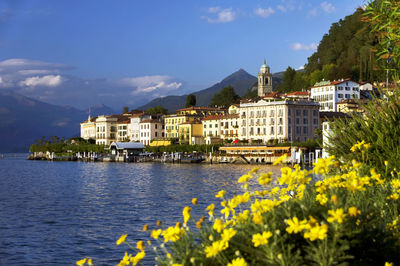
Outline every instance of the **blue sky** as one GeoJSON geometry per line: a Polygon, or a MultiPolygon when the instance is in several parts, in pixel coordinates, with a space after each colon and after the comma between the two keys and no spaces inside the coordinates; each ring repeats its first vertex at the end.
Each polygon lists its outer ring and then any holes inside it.
{"type": "Polygon", "coordinates": [[[73,105],[80,108],[101,102],[115,107],[124,105],[137,106],[155,97],[173,94],[182,94],[208,87],[240,68],[255,76],[265,57],[273,72],[283,71],[289,66],[299,68],[305,64],[332,23],[354,12],[357,7],[365,3],[361,0],[312,1],[300,0],[215,0],[148,1],[128,0],[56,0],[6,0],[0,2],[0,88],[16,88],[20,93],[52,103],[73,105]]]}

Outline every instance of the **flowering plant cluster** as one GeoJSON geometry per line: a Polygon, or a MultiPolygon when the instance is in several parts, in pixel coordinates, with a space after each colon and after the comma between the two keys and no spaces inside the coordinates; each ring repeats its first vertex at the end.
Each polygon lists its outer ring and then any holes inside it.
{"type": "MultiPolygon", "coordinates": [[[[321,265],[346,264],[381,265],[400,260],[400,217],[399,213],[400,173],[393,171],[387,175],[381,174],[359,162],[342,163],[332,157],[327,159],[319,159],[312,170],[301,169],[297,164],[294,168],[282,167],[280,176],[274,177],[272,173],[261,173],[257,167],[239,178],[238,182],[242,187],[243,193],[229,197],[226,191],[219,191],[215,197],[221,202],[211,204],[204,210],[200,210],[197,199],[193,199],[191,206],[186,206],[182,213],[183,219],[171,227],[163,227],[159,220],[154,228],[145,225],[143,231],[149,231],[149,239],[146,244],[142,241],[137,242],[135,246],[129,243],[127,235],[121,236],[116,245],[126,244],[137,252],[126,253],[118,265],[137,265],[149,252],[153,255],[158,265],[305,265],[316,264],[321,265]],[[201,216],[199,220],[194,220],[191,211],[202,211],[209,217],[201,216]]],[[[368,153],[369,144],[358,143],[352,148],[353,152],[368,153]]]]}

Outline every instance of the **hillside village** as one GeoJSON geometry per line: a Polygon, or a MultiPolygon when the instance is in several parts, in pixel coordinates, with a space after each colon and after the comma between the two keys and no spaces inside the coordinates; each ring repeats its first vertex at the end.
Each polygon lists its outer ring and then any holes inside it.
{"type": "MultiPolygon", "coordinates": [[[[156,115],[137,110],[115,115],[92,117],[81,123],[81,138],[86,140],[93,139],[99,145],[109,146],[114,142],[139,142],[146,146],[164,146],[176,143],[193,145],[198,144],[240,143],[267,144],[296,141],[301,142],[317,139],[317,129],[327,130],[329,126],[323,124],[334,117],[343,117],[344,113],[362,111],[358,103],[369,101],[374,93],[373,85],[369,83],[358,83],[349,79],[330,81],[323,80],[317,83],[307,91],[298,91],[290,93],[283,93],[275,92],[272,86],[272,75],[269,66],[264,62],[258,74],[258,97],[251,99],[243,99],[227,108],[195,106],[179,109],[175,113],[166,115],[156,115]]],[[[324,136],[328,132],[323,132],[324,136]]]]}

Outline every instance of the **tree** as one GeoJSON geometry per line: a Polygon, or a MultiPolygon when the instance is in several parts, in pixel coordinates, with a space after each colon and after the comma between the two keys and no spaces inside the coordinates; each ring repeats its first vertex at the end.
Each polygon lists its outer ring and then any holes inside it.
{"type": "Polygon", "coordinates": [[[186,108],[191,107],[196,105],[196,96],[194,94],[190,94],[187,96],[186,103],[186,108]]]}
{"type": "Polygon", "coordinates": [[[289,66],[284,73],[282,79],[282,83],[280,86],[280,91],[285,92],[289,92],[294,91],[293,86],[294,83],[293,82],[295,78],[296,74],[296,70],[292,68],[289,66]]]}
{"type": "Polygon", "coordinates": [[[128,113],[129,111],[129,107],[128,106],[124,106],[123,109],[123,113],[128,113]]]}
{"type": "Polygon", "coordinates": [[[212,98],[210,106],[215,106],[227,108],[234,102],[240,98],[235,92],[233,87],[232,86],[228,86],[223,88],[222,88],[220,92],[219,93],[215,93],[213,97],[212,98]]]}
{"type": "Polygon", "coordinates": [[[146,110],[146,113],[151,114],[155,114],[153,115],[160,114],[168,114],[168,110],[164,108],[160,105],[153,107],[146,110]]]}

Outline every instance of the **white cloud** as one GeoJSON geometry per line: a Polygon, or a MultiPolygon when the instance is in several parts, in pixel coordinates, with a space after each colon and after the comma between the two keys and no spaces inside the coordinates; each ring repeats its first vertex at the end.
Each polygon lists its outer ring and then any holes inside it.
{"type": "Polygon", "coordinates": [[[307,15],[309,17],[313,16],[317,16],[317,8],[314,8],[310,10],[307,15]]]}
{"type": "Polygon", "coordinates": [[[291,45],[291,49],[296,51],[303,50],[315,50],[319,47],[318,46],[316,43],[312,43],[308,45],[297,42],[291,45]]]}
{"type": "Polygon", "coordinates": [[[6,69],[6,70],[13,69],[39,69],[37,68],[46,69],[71,69],[71,67],[64,65],[51,63],[40,61],[31,60],[18,58],[13,58],[15,59],[8,59],[0,62],[0,66],[3,70],[6,69]]]}
{"type": "Polygon", "coordinates": [[[266,18],[275,13],[275,10],[274,10],[270,7],[265,9],[261,8],[258,8],[254,10],[254,13],[259,16],[266,18]]]}
{"type": "Polygon", "coordinates": [[[38,86],[53,87],[59,86],[63,82],[63,78],[59,75],[47,75],[41,77],[37,76],[26,78],[25,80],[20,82],[20,86],[34,87],[38,86]]]}
{"type": "Polygon", "coordinates": [[[22,75],[43,75],[53,73],[58,71],[54,70],[38,69],[29,69],[27,70],[19,70],[18,73],[22,75]]]}
{"type": "Polygon", "coordinates": [[[125,78],[120,81],[120,84],[131,87],[136,87],[131,93],[133,95],[150,93],[154,93],[161,94],[179,89],[183,84],[180,82],[174,81],[172,77],[168,76],[158,75],[148,76],[129,78],[125,78]]]}
{"type": "Polygon", "coordinates": [[[287,8],[286,7],[282,5],[278,5],[276,8],[281,11],[283,12],[287,12],[287,8]]]}
{"type": "Polygon", "coordinates": [[[336,7],[334,6],[330,3],[326,2],[322,2],[321,5],[321,9],[326,13],[332,13],[336,11],[336,7]]]}
{"type": "Polygon", "coordinates": [[[305,66],[304,68],[304,65],[300,66],[295,70],[304,70],[305,66]]]}
{"type": "Polygon", "coordinates": [[[212,17],[207,16],[203,16],[200,18],[207,20],[208,23],[226,23],[234,21],[237,17],[237,16],[236,12],[232,10],[232,8],[221,9],[220,7],[212,7],[208,9],[208,13],[213,14],[215,15],[212,17]]]}

